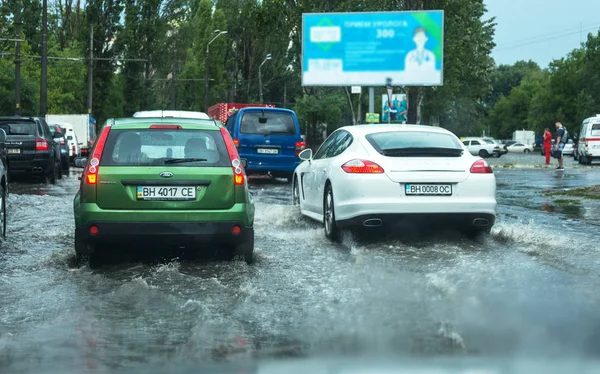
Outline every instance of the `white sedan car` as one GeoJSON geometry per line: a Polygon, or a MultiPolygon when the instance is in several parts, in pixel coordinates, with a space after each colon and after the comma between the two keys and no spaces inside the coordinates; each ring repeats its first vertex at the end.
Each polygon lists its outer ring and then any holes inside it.
{"type": "Polygon", "coordinates": [[[529,153],[533,151],[533,146],[531,145],[526,145],[522,143],[515,143],[507,147],[508,152],[513,153],[529,153]]]}
{"type": "Polygon", "coordinates": [[[299,156],[303,161],[294,171],[293,190],[294,204],[299,204],[301,213],[324,224],[326,238],[338,240],[341,229],[380,227],[396,228],[419,225],[427,229],[438,225],[442,227],[454,227],[470,235],[491,231],[496,215],[496,181],[491,167],[482,159],[471,154],[454,134],[442,128],[416,125],[359,125],[343,127],[332,133],[314,154],[310,148],[302,151],[299,156]]]}

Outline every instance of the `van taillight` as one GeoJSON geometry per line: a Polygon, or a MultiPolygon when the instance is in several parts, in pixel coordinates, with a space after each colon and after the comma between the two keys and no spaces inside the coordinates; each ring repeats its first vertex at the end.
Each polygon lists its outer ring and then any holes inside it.
{"type": "Polygon", "coordinates": [[[49,150],[49,145],[47,141],[45,139],[41,138],[37,138],[36,141],[36,151],[45,151],[49,150]]]}
{"type": "Polygon", "coordinates": [[[235,141],[231,137],[229,133],[225,128],[221,127],[220,130],[226,145],[229,156],[234,174],[234,185],[243,185],[245,182],[245,174],[236,148],[235,141]]]}
{"type": "Polygon", "coordinates": [[[237,139],[233,139],[233,142],[236,148],[239,148],[239,140],[237,139]]]}
{"type": "Polygon", "coordinates": [[[298,142],[296,142],[296,156],[299,156],[299,153],[303,151],[307,146],[306,142],[302,141],[298,142]]]}
{"type": "Polygon", "coordinates": [[[102,131],[98,139],[94,148],[92,157],[88,163],[86,173],[85,180],[87,184],[94,185],[97,183],[97,178],[99,167],[99,161],[102,155],[103,149],[110,130],[110,126],[105,126],[102,131]]]}

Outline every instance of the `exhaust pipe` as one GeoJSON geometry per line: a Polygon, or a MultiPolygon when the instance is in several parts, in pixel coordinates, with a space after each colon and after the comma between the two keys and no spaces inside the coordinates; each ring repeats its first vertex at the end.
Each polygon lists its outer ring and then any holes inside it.
{"type": "Polygon", "coordinates": [[[363,226],[368,227],[378,227],[382,225],[382,220],[378,218],[371,218],[373,219],[368,219],[364,221],[363,222],[363,226]]]}
{"type": "Polygon", "coordinates": [[[482,227],[487,226],[489,225],[489,221],[486,219],[481,218],[477,218],[472,221],[473,225],[477,227],[482,227]]]}

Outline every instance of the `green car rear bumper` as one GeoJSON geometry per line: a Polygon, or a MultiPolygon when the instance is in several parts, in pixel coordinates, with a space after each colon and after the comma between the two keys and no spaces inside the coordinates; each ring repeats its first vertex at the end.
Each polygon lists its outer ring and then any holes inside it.
{"type": "Polygon", "coordinates": [[[80,203],[77,195],[74,204],[76,238],[90,245],[133,244],[137,245],[180,246],[207,244],[241,244],[253,236],[254,205],[250,203],[240,203],[227,210],[204,210],[200,211],[178,210],[105,210],[100,208],[94,203],[80,203]]]}

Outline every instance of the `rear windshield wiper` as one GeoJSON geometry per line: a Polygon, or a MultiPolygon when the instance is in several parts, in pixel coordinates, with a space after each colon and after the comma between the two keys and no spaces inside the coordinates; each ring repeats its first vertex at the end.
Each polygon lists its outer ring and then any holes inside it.
{"type": "Polygon", "coordinates": [[[168,159],[163,162],[166,164],[184,163],[189,162],[201,162],[208,161],[207,159],[201,158],[171,158],[173,159],[168,159]]]}
{"type": "Polygon", "coordinates": [[[264,133],[265,137],[267,135],[279,134],[280,135],[293,135],[286,131],[270,131],[272,132],[268,132],[264,133]]]}
{"type": "Polygon", "coordinates": [[[425,147],[407,147],[405,148],[392,148],[382,149],[381,153],[385,156],[400,157],[437,157],[441,156],[458,157],[463,154],[463,150],[456,148],[425,147]]]}

